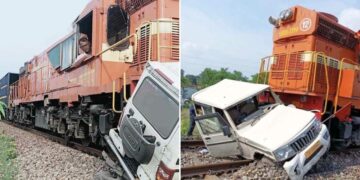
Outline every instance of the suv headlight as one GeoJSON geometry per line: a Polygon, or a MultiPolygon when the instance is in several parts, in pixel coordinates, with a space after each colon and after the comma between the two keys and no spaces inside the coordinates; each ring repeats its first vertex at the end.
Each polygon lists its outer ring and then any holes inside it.
{"type": "Polygon", "coordinates": [[[316,119],[314,119],[313,128],[315,134],[318,135],[320,132],[322,128],[322,122],[321,124],[320,120],[316,119]]]}
{"type": "Polygon", "coordinates": [[[295,155],[297,153],[288,145],[285,146],[275,151],[274,154],[277,161],[282,161],[287,159],[295,155]]]}

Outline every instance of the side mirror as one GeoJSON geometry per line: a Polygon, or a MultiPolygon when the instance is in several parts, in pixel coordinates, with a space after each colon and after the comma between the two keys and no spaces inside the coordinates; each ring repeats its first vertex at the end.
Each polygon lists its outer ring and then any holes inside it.
{"type": "Polygon", "coordinates": [[[232,134],[229,126],[225,125],[221,127],[223,128],[222,129],[224,136],[226,136],[230,137],[232,134]]]}

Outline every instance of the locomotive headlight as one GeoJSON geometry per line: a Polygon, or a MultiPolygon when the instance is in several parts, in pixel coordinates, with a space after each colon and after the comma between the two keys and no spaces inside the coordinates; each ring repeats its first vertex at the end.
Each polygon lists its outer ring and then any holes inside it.
{"type": "Polygon", "coordinates": [[[283,21],[289,20],[292,16],[293,15],[293,11],[290,9],[289,9],[282,11],[280,14],[280,19],[283,21]]]}
{"type": "Polygon", "coordinates": [[[297,153],[288,145],[285,146],[281,148],[280,148],[274,152],[275,157],[277,161],[282,161],[287,159],[295,155],[297,153]]]}
{"type": "Polygon", "coordinates": [[[273,25],[277,28],[279,27],[279,20],[271,16],[270,16],[268,20],[269,20],[269,23],[273,25]]]}

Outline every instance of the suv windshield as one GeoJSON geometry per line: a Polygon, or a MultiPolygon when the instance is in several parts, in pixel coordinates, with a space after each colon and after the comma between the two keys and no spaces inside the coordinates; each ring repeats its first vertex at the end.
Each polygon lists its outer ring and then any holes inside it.
{"type": "Polygon", "coordinates": [[[133,104],[138,110],[146,119],[160,135],[161,137],[165,139],[169,137],[176,124],[178,120],[179,115],[178,102],[176,101],[152,80],[150,78],[146,78],[142,83],[133,98],[133,104]]]}
{"type": "MultiPolygon", "coordinates": [[[[258,111],[259,110],[261,110],[262,106],[270,105],[275,103],[275,99],[270,92],[271,91],[264,91],[244,101],[236,105],[228,110],[228,112],[231,117],[236,125],[236,126],[240,124],[245,121],[248,116],[258,111]]],[[[257,115],[262,115],[262,113],[261,113],[257,115]]]]}
{"type": "Polygon", "coordinates": [[[247,116],[257,111],[258,109],[258,103],[256,97],[254,97],[244,101],[228,110],[229,114],[233,120],[236,125],[238,125],[242,123],[247,116]]]}

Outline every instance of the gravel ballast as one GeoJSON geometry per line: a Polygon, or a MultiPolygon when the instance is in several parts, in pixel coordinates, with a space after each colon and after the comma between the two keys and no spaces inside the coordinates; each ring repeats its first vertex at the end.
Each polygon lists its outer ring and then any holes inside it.
{"type": "MultiPolygon", "coordinates": [[[[347,150],[343,152],[330,152],[325,156],[320,159],[315,168],[309,171],[304,178],[305,180],[320,179],[359,179],[360,175],[360,149],[353,149],[351,150],[347,150]]],[[[256,160],[248,165],[240,167],[237,171],[232,172],[214,176],[205,176],[213,178],[216,177],[220,179],[230,180],[231,179],[241,179],[245,180],[254,179],[288,179],[287,174],[280,164],[276,165],[272,163],[268,160],[256,160]]],[[[189,166],[212,163],[224,162],[234,160],[237,158],[215,158],[208,154],[203,154],[199,152],[203,149],[202,148],[194,149],[182,149],[182,166],[189,166]]]]}
{"type": "Polygon", "coordinates": [[[16,160],[18,168],[18,172],[16,179],[24,180],[39,179],[57,179],[61,180],[72,179],[94,179],[94,174],[104,167],[104,161],[99,158],[89,155],[77,150],[62,145],[45,138],[14,127],[0,121],[0,133],[4,134],[15,139],[17,156],[16,160]]]}

